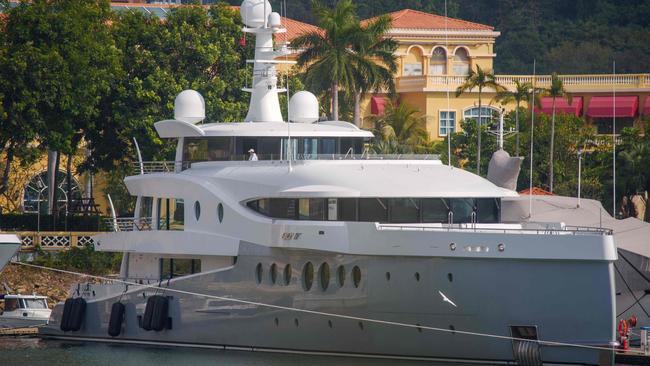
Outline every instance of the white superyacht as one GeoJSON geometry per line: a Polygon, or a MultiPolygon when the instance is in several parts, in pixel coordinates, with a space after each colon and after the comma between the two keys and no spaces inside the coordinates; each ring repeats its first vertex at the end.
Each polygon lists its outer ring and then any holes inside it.
{"type": "Polygon", "coordinates": [[[122,282],[107,284],[80,283],[73,298],[55,307],[48,326],[39,329],[42,337],[96,341],[383,357],[539,365],[543,363],[610,364],[613,358],[608,348],[615,344],[615,297],[613,263],[618,257],[611,232],[605,229],[568,227],[560,223],[504,223],[501,218],[501,199],[518,195],[464,170],[447,166],[435,159],[372,156],[363,147],[374,136],[344,121],[318,121],[318,102],[306,91],[294,94],[289,103],[289,121],[283,121],[278,98],[276,63],[287,51],[273,49],[273,34],[284,31],[278,16],[264,0],[245,0],[241,9],[246,31],[257,35],[251,103],[244,123],[200,123],[204,118],[203,98],[194,91],[183,91],[176,99],[175,118],[154,124],[160,137],[178,140],[175,162],[138,162],[136,175],[124,179],[129,192],[137,198],[135,217],[113,219],[116,231],[98,236],[96,250],[124,253],[121,271],[122,282]],[[248,160],[252,149],[258,160],[248,160]]]}

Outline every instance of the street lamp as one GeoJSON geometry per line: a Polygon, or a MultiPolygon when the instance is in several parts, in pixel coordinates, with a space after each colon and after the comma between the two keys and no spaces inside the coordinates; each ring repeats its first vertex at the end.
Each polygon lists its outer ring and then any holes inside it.
{"type": "Polygon", "coordinates": [[[581,164],[583,151],[581,147],[579,147],[577,151],[578,159],[578,188],[577,203],[577,207],[580,207],[581,199],[581,164]]]}

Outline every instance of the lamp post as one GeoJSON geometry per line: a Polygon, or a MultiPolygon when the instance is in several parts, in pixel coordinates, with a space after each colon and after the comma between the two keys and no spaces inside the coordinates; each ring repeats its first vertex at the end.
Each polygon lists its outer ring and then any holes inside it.
{"type": "Polygon", "coordinates": [[[578,148],[577,154],[578,156],[578,184],[577,203],[577,207],[580,207],[581,199],[581,164],[583,151],[582,148],[578,148]]]}

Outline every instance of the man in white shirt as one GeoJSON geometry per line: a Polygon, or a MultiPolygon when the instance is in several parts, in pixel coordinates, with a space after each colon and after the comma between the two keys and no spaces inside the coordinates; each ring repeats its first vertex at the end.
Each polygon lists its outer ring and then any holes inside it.
{"type": "Polygon", "coordinates": [[[248,152],[249,154],[249,161],[258,161],[258,158],[254,150],[254,149],[251,148],[248,152]]]}

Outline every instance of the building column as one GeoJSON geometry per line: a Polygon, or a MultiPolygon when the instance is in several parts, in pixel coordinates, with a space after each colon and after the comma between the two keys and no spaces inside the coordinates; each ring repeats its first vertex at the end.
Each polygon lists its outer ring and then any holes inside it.
{"type": "Polygon", "coordinates": [[[422,58],[422,62],[424,63],[423,68],[423,74],[424,76],[428,76],[429,74],[430,61],[430,57],[427,55],[423,55],[422,58]]]}

